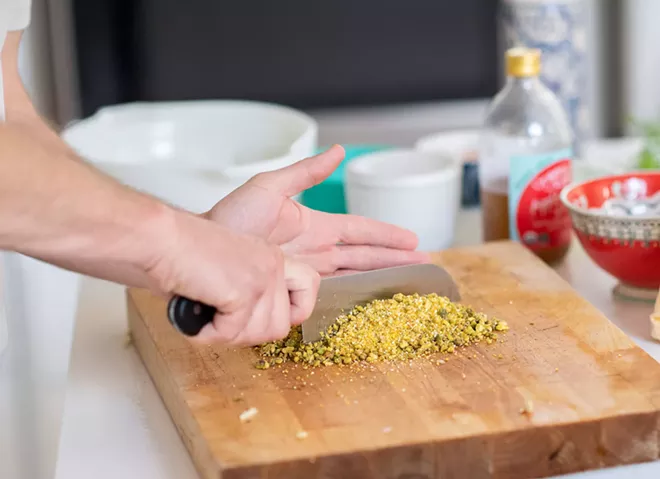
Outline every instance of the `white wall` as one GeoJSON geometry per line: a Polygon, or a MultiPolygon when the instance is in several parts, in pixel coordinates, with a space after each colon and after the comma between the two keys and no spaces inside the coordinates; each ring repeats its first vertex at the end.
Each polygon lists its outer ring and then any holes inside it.
{"type": "Polygon", "coordinates": [[[63,126],[72,120],[79,118],[78,84],[76,76],[77,68],[73,46],[73,23],[70,0],[32,0],[32,22],[24,34],[19,57],[19,68],[27,90],[40,113],[56,124],[63,126]]]}
{"type": "Polygon", "coordinates": [[[605,33],[603,26],[605,2],[601,0],[587,0],[588,38],[590,53],[588,63],[588,87],[589,93],[587,99],[590,108],[591,134],[591,138],[601,138],[604,134],[606,124],[605,115],[607,98],[605,93],[606,89],[605,78],[604,73],[606,69],[603,63],[603,45],[602,38],[605,33]]]}
{"type": "Polygon", "coordinates": [[[32,0],[32,16],[30,25],[23,35],[19,55],[19,69],[26,88],[37,108],[42,114],[52,121],[56,114],[50,46],[50,32],[48,12],[46,0],[32,0]]]}
{"type": "Polygon", "coordinates": [[[660,119],[660,27],[660,0],[624,0],[623,5],[623,69],[626,74],[623,81],[623,102],[624,114],[633,116],[639,119],[660,119]]]}

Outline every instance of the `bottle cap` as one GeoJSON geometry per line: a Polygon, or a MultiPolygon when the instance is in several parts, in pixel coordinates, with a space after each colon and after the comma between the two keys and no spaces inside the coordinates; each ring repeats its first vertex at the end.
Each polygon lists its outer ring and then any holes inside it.
{"type": "Polygon", "coordinates": [[[518,77],[535,76],[539,75],[541,68],[541,51],[538,49],[519,47],[511,48],[506,51],[506,71],[508,76],[518,77]]]}

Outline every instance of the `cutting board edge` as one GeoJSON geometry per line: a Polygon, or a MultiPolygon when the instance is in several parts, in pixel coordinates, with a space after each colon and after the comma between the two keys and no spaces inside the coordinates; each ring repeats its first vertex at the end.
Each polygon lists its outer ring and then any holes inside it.
{"type": "MultiPolygon", "coordinates": [[[[640,457],[631,459],[627,464],[660,460],[660,408],[648,411],[607,416],[600,419],[566,422],[555,424],[538,425],[533,428],[526,427],[516,428],[495,432],[486,432],[477,437],[470,436],[441,438],[430,442],[415,441],[407,443],[373,448],[365,448],[326,454],[321,456],[313,455],[290,457],[284,460],[264,461],[260,462],[256,461],[249,465],[237,464],[230,464],[220,468],[224,472],[233,472],[256,468],[260,469],[278,467],[285,463],[314,463],[321,460],[331,460],[343,459],[347,456],[356,454],[361,456],[373,454],[390,454],[403,449],[431,447],[454,447],[462,443],[476,440],[497,443],[505,442],[506,438],[510,436],[533,434],[534,435],[541,433],[550,436],[557,434],[557,428],[566,429],[583,429],[602,428],[603,424],[607,425],[612,422],[624,419],[632,421],[640,420],[648,424],[650,418],[655,425],[648,428],[656,433],[655,443],[656,455],[644,458],[640,457]]],[[[564,474],[578,471],[582,469],[566,469],[559,474],[564,474]]],[[[631,445],[637,442],[637,438],[631,436],[630,441],[631,445]]],[[[550,453],[555,453],[558,448],[553,448],[550,453]]],[[[596,451],[600,457],[602,452],[596,451]]],[[[564,438],[563,442],[570,442],[564,438]]],[[[552,475],[558,474],[554,471],[552,475]]],[[[524,442],[520,440],[515,442],[524,442]]]]}
{"type": "Polygon", "coordinates": [[[221,471],[217,466],[209,448],[205,443],[197,444],[195,438],[190,436],[201,437],[201,431],[192,414],[187,414],[187,418],[177,418],[173,411],[189,411],[182,396],[177,391],[173,377],[161,373],[167,366],[162,354],[149,332],[148,327],[139,308],[132,295],[132,291],[138,288],[126,288],[126,297],[128,324],[132,342],[134,346],[172,421],[183,444],[188,451],[194,464],[201,476],[205,479],[217,479],[221,477],[221,471]],[[190,430],[184,430],[189,426],[190,430]]]}

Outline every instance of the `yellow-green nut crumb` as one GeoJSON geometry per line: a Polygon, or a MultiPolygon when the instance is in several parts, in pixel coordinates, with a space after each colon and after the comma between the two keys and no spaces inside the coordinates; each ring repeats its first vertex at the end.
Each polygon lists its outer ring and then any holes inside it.
{"type": "MultiPolygon", "coordinates": [[[[264,359],[260,359],[254,366],[258,369],[267,369],[271,366],[269,361],[264,359]]],[[[283,358],[276,358],[275,362],[277,362],[277,359],[282,359],[278,364],[281,364],[283,361],[283,358]]]]}
{"type": "Polygon", "coordinates": [[[496,325],[495,324],[495,329],[498,331],[506,331],[509,329],[508,324],[504,321],[498,321],[496,325]]]}
{"type": "Polygon", "coordinates": [[[341,315],[315,343],[307,344],[302,341],[302,330],[300,326],[294,327],[286,338],[255,347],[261,358],[255,366],[261,370],[291,361],[307,367],[330,366],[340,364],[348,365],[358,362],[367,362],[407,360],[436,353],[453,353],[456,348],[483,341],[490,344],[497,340],[497,333],[510,329],[506,322],[476,312],[470,307],[451,302],[448,298],[434,294],[424,295],[406,295],[398,293],[390,299],[376,300],[362,306],[356,306],[351,312],[341,315]]]}

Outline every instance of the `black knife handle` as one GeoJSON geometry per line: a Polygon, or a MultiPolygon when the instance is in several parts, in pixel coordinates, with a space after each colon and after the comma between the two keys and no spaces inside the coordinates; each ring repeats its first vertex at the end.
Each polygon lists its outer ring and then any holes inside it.
{"type": "Polygon", "coordinates": [[[196,336],[205,325],[212,322],[217,311],[216,308],[181,296],[173,296],[168,303],[168,319],[175,328],[183,334],[187,336],[196,336]]]}

